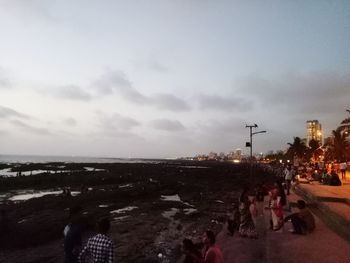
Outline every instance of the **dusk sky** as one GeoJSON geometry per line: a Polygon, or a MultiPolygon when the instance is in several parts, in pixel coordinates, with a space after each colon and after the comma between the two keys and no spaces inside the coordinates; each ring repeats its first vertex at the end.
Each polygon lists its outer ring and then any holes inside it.
{"type": "Polygon", "coordinates": [[[245,142],[249,140],[249,130],[244,125],[256,123],[267,133],[254,136],[254,152],[266,152],[270,150],[285,150],[295,136],[306,137],[306,121],[316,119],[322,124],[325,137],[349,115],[345,110],[350,108],[350,1],[322,0],[309,1],[157,0],[127,0],[123,1],[93,0],[0,0],[0,154],[79,155],[78,156],[168,158],[216,152],[230,152],[239,147],[248,153],[245,142]]]}

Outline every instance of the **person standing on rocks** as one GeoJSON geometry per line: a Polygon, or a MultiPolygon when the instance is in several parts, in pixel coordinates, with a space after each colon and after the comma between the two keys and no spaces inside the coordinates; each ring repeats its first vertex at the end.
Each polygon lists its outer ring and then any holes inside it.
{"type": "Polygon", "coordinates": [[[110,228],[110,222],[108,218],[103,218],[98,223],[98,234],[92,237],[88,240],[87,244],[81,252],[78,259],[78,262],[88,262],[109,263],[114,263],[114,244],[111,238],[107,236],[107,234],[110,228]],[[86,258],[89,258],[90,261],[85,261],[86,258]]]}
{"type": "Polygon", "coordinates": [[[204,249],[203,253],[204,257],[204,263],[223,263],[223,255],[221,249],[218,245],[215,244],[216,242],[215,234],[210,230],[208,230],[204,233],[203,237],[204,249]]]}
{"type": "Polygon", "coordinates": [[[76,263],[81,248],[82,240],[82,233],[81,216],[81,212],[82,208],[79,206],[74,206],[76,207],[72,207],[69,211],[69,222],[65,227],[63,233],[64,231],[64,262],[67,263],[76,263]]]}

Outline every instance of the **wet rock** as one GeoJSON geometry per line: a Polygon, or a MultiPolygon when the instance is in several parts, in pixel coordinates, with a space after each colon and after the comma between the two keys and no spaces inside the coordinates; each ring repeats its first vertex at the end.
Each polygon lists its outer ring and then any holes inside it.
{"type": "MultiPolygon", "coordinates": [[[[179,247],[184,237],[190,237],[198,243],[203,232],[211,227],[217,233],[221,228],[228,209],[225,204],[230,204],[237,199],[243,181],[244,171],[249,171],[246,167],[222,163],[197,163],[176,161],[156,164],[65,164],[62,169],[62,163],[50,164],[58,169],[72,170],[56,174],[43,174],[14,178],[0,178],[0,190],[5,191],[20,189],[56,189],[69,186],[73,190],[81,189],[81,184],[93,189],[84,194],[67,198],[60,196],[47,196],[18,203],[8,202],[0,206],[7,210],[12,225],[7,236],[0,235],[0,250],[3,251],[0,257],[0,262],[5,261],[9,258],[17,258],[25,262],[39,262],[42,258],[46,258],[48,262],[59,262],[63,257],[62,252],[63,228],[68,221],[68,213],[65,209],[75,205],[80,205],[85,213],[84,222],[85,231],[84,242],[90,236],[94,234],[96,221],[102,217],[108,217],[112,220],[111,235],[116,245],[116,262],[159,262],[158,254],[162,252],[163,258],[174,260],[179,256],[179,247]],[[117,216],[109,212],[130,206],[134,206],[138,209],[131,210],[117,216]],[[180,197],[181,201],[161,201],[161,195],[176,195],[180,197]],[[208,169],[195,168],[181,169],[183,173],[178,172],[178,165],[204,166],[208,169]],[[163,217],[162,212],[177,209],[176,213],[168,218],[163,217]],[[187,214],[183,211],[188,208],[194,208],[198,211],[187,214]],[[86,166],[94,168],[96,171],[84,171],[86,166]],[[128,184],[132,187],[119,188],[119,186],[128,184]],[[101,204],[109,204],[101,209],[101,204]],[[215,200],[220,200],[224,203],[216,203],[215,200]],[[47,244],[54,244],[48,249],[47,244]]],[[[46,164],[36,164],[25,169],[48,169],[46,164]]]]}

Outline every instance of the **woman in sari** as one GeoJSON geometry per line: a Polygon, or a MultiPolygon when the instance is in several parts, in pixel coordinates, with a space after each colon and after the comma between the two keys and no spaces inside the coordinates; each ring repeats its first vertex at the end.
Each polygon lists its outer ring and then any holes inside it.
{"type": "Polygon", "coordinates": [[[239,206],[240,220],[239,233],[241,237],[245,237],[256,238],[258,237],[253,219],[250,210],[250,205],[254,202],[249,200],[248,192],[248,188],[245,188],[241,194],[239,200],[239,206]]]}
{"type": "Polygon", "coordinates": [[[283,207],[286,203],[286,196],[281,182],[275,182],[274,187],[269,193],[270,196],[269,207],[271,211],[271,226],[272,230],[276,231],[280,229],[283,225],[283,207]]]}

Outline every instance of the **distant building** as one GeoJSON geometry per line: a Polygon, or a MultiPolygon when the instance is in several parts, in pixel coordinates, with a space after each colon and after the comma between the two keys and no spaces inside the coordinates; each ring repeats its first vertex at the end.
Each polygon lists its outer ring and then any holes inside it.
{"type": "Polygon", "coordinates": [[[218,154],[214,152],[210,152],[208,156],[208,159],[211,160],[217,160],[218,158],[218,154]]]}
{"type": "Polygon", "coordinates": [[[242,158],[242,150],[239,148],[238,147],[235,151],[230,153],[230,160],[231,160],[236,163],[237,163],[241,162],[242,158]]]}
{"type": "Polygon", "coordinates": [[[196,155],[193,159],[194,160],[200,161],[204,161],[208,160],[208,156],[206,155],[201,155],[200,154],[196,155]]]}
{"type": "Polygon", "coordinates": [[[223,161],[228,159],[227,158],[227,157],[225,153],[224,152],[220,152],[218,156],[219,160],[223,161]]]}
{"type": "Polygon", "coordinates": [[[307,133],[306,140],[306,144],[308,147],[311,140],[315,140],[319,142],[321,146],[323,144],[322,127],[318,120],[308,120],[306,123],[307,133]]]}

